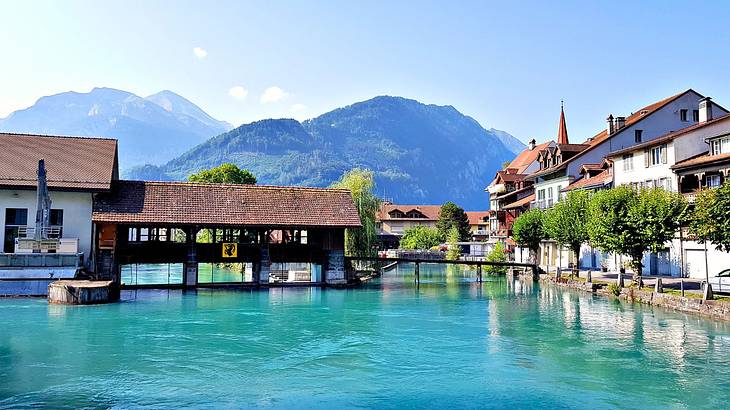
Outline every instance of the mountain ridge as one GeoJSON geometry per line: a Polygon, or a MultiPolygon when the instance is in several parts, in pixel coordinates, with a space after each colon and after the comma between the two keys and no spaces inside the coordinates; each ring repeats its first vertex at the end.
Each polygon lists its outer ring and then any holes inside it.
{"type": "Polygon", "coordinates": [[[444,202],[452,199],[469,209],[487,209],[487,198],[484,188],[504,161],[512,159],[516,152],[501,140],[507,136],[519,142],[507,133],[486,130],[474,119],[460,113],[454,106],[439,106],[401,97],[380,96],[339,108],[302,122],[291,119],[267,119],[244,124],[194,147],[160,167],[142,167],[129,171],[127,177],[162,180],[183,180],[191,173],[229,161],[252,171],[261,183],[280,185],[326,186],[339,178],[343,172],[355,167],[369,168],[375,172],[378,194],[399,201],[418,202],[444,202]],[[461,164],[455,168],[452,163],[461,164]]]}
{"type": "Polygon", "coordinates": [[[106,87],[96,87],[88,92],[69,91],[39,98],[33,106],[12,113],[0,120],[0,131],[40,134],[86,136],[91,137],[110,136],[118,139],[120,147],[120,162],[123,167],[147,163],[162,164],[175,157],[188,148],[231,128],[229,124],[214,119],[188,100],[170,91],[153,94],[149,100],[127,91],[106,87]],[[160,105],[162,97],[170,102],[169,110],[160,105]],[[174,107],[182,107],[182,111],[174,107]]]}

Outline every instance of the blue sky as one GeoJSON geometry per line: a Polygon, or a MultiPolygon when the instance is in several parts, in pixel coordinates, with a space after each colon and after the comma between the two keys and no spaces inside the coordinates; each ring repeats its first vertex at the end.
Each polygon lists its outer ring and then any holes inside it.
{"type": "Polygon", "coordinates": [[[601,129],[608,113],[627,115],[641,106],[691,87],[730,107],[729,3],[677,1],[651,2],[537,2],[437,1],[305,1],[242,2],[100,1],[0,1],[0,117],[30,105],[41,96],[69,90],[87,91],[96,86],[116,87],[144,96],[166,88],[189,98],[213,116],[237,124],[270,117],[309,118],[343,105],[384,94],[404,96],[428,103],[453,105],[485,126],[505,130],[524,140],[555,138],[561,98],[565,103],[570,139],[577,142],[601,129]]]}

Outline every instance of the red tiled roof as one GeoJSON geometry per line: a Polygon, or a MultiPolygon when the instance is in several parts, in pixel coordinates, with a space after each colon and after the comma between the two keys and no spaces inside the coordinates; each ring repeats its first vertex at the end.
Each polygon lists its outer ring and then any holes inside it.
{"type": "MultiPolygon", "coordinates": [[[[644,107],[635,112],[626,118],[624,128],[625,128],[638,122],[652,113],[675,100],[688,92],[693,91],[691,88],[684,91],[659,101],[644,107]]],[[[609,137],[605,128],[591,139],[587,140],[585,143],[592,146],[596,145],[609,137]]],[[[611,135],[617,134],[615,133],[611,135]]]]}
{"type": "MultiPolygon", "coordinates": [[[[400,220],[404,218],[391,218],[389,213],[394,210],[398,210],[405,214],[413,210],[419,211],[427,218],[422,218],[419,220],[430,220],[434,221],[438,220],[441,207],[440,205],[405,205],[391,204],[382,204],[378,214],[378,220],[400,220]]],[[[410,220],[415,218],[405,218],[410,220]]]]}
{"type": "Polygon", "coordinates": [[[706,154],[694,157],[681,161],[677,163],[670,168],[675,169],[681,169],[688,168],[696,166],[704,165],[708,165],[712,164],[716,162],[726,162],[730,161],[730,153],[722,153],[724,154],[712,155],[706,154]]]}
{"type": "Polygon", "coordinates": [[[491,211],[467,211],[466,213],[469,220],[469,224],[472,225],[477,225],[485,223],[484,217],[485,218],[486,218],[490,215],[491,211]]]}
{"type": "Polygon", "coordinates": [[[609,138],[616,135],[630,126],[637,123],[659,109],[670,103],[685,94],[692,91],[692,88],[659,101],[644,107],[626,118],[624,127],[620,130],[609,136],[606,129],[604,129],[593,137],[583,143],[589,146],[582,150],[572,157],[564,161],[557,165],[536,172],[530,175],[530,177],[535,177],[551,173],[565,168],[567,164],[575,160],[593,148],[609,138]]]}
{"type": "Polygon", "coordinates": [[[358,212],[348,190],[338,189],[219,184],[174,182],[118,181],[110,192],[98,194],[94,201],[92,220],[96,222],[180,225],[314,227],[354,227],[361,226],[358,212]]]}
{"type": "Polygon", "coordinates": [[[117,173],[116,155],[117,151],[117,141],[113,139],[52,136],[9,133],[0,133],[0,186],[25,187],[36,187],[38,163],[39,159],[44,159],[47,172],[48,185],[50,189],[108,190],[117,173]]]}
{"type": "Polygon", "coordinates": [[[536,159],[539,152],[547,147],[550,143],[550,141],[544,143],[536,145],[533,150],[526,148],[515,157],[509,165],[508,168],[516,168],[518,174],[522,174],[536,159]]]}
{"type": "Polygon", "coordinates": [[[586,178],[585,176],[578,179],[561,190],[561,192],[565,192],[573,190],[590,188],[591,187],[602,186],[612,182],[613,178],[612,173],[610,169],[606,169],[601,172],[595,176],[586,178]]]}
{"type": "Polygon", "coordinates": [[[716,123],[730,120],[730,113],[726,114],[703,123],[697,123],[676,131],[664,135],[649,141],[623,149],[612,152],[607,157],[612,157],[639,150],[656,145],[671,141],[680,136],[716,123]]]}
{"type": "Polygon", "coordinates": [[[529,205],[529,203],[535,200],[535,195],[533,192],[533,194],[518,200],[512,203],[506,205],[501,209],[514,209],[529,205]]]}

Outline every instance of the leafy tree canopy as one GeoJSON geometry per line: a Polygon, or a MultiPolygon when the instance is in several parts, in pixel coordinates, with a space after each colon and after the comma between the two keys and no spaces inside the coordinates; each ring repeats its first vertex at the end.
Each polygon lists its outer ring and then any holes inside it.
{"type": "Polygon", "coordinates": [[[257,181],[255,176],[245,169],[241,169],[233,163],[225,163],[213,168],[199,171],[198,173],[192,174],[187,179],[192,182],[214,183],[227,184],[237,184],[254,185],[257,181]]]}
{"type": "Polygon", "coordinates": [[[439,231],[444,238],[448,236],[451,228],[456,227],[459,234],[459,239],[465,241],[471,237],[468,217],[463,209],[452,202],[448,201],[440,208],[439,219],[436,226],[439,231]]]}
{"type": "Polygon", "coordinates": [[[684,219],[687,206],[682,196],[659,188],[635,190],[627,186],[622,186],[611,189],[600,191],[594,195],[589,204],[588,221],[587,228],[591,243],[603,251],[627,255],[632,258],[631,267],[640,276],[643,267],[642,260],[643,252],[647,250],[657,252],[664,248],[667,242],[671,240],[684,219]]]}
{"type": "Polygon", "coordinates": [[[528,248],[531,254],[531,258],[534,264],[536,261],[536,255],[541,241],[547,237],[544,229],[544,225],[543,221],[544,217],[543,211],[536,209],[531,209],[518,217],[513,224],[513,238],[518,245],[528,248]]]}
{"type": "MultiPolygon", "coordinates": [[[[504,246],[501,242],[497,242],[486,258],[486,262],[507,262],[508,260],[505,250],[504,246]]],[[[507,266],[486,266],[485,268],[488,273],[498,274],[502,274],[507,272],[507,266]]]]}
{"type": "Polygon", "coordinates": [[[375,254],[377,236],[376,221],[376,217],[380,204],[380,199],[373,194],[375,186],[374,179],[374,173],[366,169],[355,168],[347,172],[336,182],[331,186],[334,188],[341,188],[349,190],[359,214],[362,227],[346,230],[345,241],[345,249],[347,254],[353,256],[370,256],[375,254]]]}
{"type": "Polygon", "coordinates": [[[544,217],[544,226],[547,236],[554,240],[561,246],[566,246],[570,248],[574,255],[576,262],[579,260],[581,245],[589,240],[586,217],[590,198],[589,193],[585,191],[572,191],[564,199],[556,203],[554,207],[545,212],[544,217]]]}
{"type": "Polygon", "coordinates": [[[406,230],[400,241],[400,249],[429,249],[442,243],[443,238],[437,229],[419,225],[420,226],[415,226],[406,230]]]}
{"type": "Polygon", "coordinates": [[[722,186],[716,189],[709,189],[702,191],[695,201],[695,208],[692,214],[692,220],[690,224],[691,232],[696,235],[700,243],[708,242],[715,246],[717,250],[730,252],[730,182],[726,181],[722,186]]]}
{"type": "Polygon", "coordinates": [[[461,255],[460,246],[457,244],[460,240],[460,234],[459,230],[456,226],[452,226],[449,230],[449,232],[447,236],[448,250],[446,257],[447,260],[458,260],[461,255]]]}

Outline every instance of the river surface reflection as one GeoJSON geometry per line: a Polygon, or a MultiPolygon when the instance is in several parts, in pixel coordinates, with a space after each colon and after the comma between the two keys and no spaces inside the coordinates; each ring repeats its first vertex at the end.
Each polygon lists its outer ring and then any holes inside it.
{"type": "Polygon", "coordinates": [[[586,294],[487,276],[484,283],[475,283],[475,272],[455,267],[421,266],[421,286],[414,285],[412,266],[403,265],[363,288],[346,290],[299,288],[259,290],[199,290],[195,292],[145,290],[124,292],[122,303],[85,307],[48,305],[44,299],[0,299],[0,407],[36,406],[45,407],[157,407],[380,408],[528,407],[609,408],[723,407],[730,382],[730,326],[649,306],[621,303],[586,294]]]}

